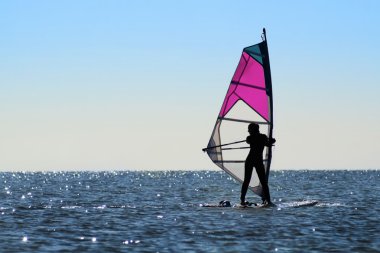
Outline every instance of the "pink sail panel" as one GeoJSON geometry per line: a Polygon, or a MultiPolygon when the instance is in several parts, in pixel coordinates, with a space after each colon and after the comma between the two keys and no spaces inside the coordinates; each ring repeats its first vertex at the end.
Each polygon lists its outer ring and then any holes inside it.
{"type": "Polygon", "coordinates": [[[258,87],[265,88],[265,84],[264,71],[262,65],[246,53],[244,51],[236,71],[232,79],[233,82],[237,82],[258,87]]]}
{"type": "Polygon", "coordinates": [[[269,113],[268,100],[265,88],[265,83],[264,70],[261,64],[247,54],[248,53],[243,52],[240,61],[233,77],[230,85],[225,99],[223,103],[222,108],[219,114],[220,117],[224,117],[239,99],[243,100],[247,104],[267,121],[269,120],[269,113]]]}

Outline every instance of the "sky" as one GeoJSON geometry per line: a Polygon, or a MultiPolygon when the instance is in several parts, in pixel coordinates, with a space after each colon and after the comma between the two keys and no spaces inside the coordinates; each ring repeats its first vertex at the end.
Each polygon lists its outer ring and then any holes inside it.
{"type": "Polygon", "coordinates": [[[379,67],[380,49],[380,1],[355,1],[346,0],[292,1],[150,1],[146,0],[116,1],[82,0],[51,1],[3,0],[0,6],[0,171],[33,170],[179,170],[218,169],[201,149],[207,145],[230,81],[237,65],[243,48],[261,41],[262,27],[266,28],[270,55],[274,98],[274,135],[277,140],[273,156],[272,169],[378,169],[380,164],[380,109],[380,71],[379,67]]]}

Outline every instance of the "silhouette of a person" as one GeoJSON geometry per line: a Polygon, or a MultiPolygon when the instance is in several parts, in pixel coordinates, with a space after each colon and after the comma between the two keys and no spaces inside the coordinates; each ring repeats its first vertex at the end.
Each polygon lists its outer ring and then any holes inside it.
{"type": "Polygon", "coordinates": [[[247,136],[246,141],[250,146],[250,151],[246,159],[245,164],[245,169],[244,180],[241,191],[241,204],[246,205],[249,203],[245,201],[245,198],[251,178],[254,166],[255,168],[261,184],[263,192],[262,196],[263,204],[271,204],[269,189],[267,179],[265,172],[265,168],[263,162],[263,151],[265,146],[270,146],[275,143],[276,140],[273,138],[269,139],[265,134],[261,134],[259,130],[259,125],[255,123],[251,123],[248,127],[249,136],[247,136]]]}

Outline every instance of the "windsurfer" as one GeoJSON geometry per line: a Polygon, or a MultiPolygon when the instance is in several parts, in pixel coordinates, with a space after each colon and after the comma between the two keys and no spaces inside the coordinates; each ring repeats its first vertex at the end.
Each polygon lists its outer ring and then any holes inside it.
{"type": "Polygon", "coordinates": [[[277,141],[273,138],[269,139],[265,134],[261,134],[259,130],[259,125],[255,123],[251,123],[248,127],[249,136],[247,136],[246,141],[250,146],[250,151],[246,159],[245,164],[245,169],[244,180],[241,191],[241,205],[248,205],[249,203],[245,201],[245,198],[251,178],[253,170],[253,167],[255,167],[258,176],[263,190],[262,196],[263,204],[266,205],[270,205],[271,203],[269,190],[267,178],[265,173],[265,169],[263,161],[263,151],[265,146],[271,146],[277,141]]]}

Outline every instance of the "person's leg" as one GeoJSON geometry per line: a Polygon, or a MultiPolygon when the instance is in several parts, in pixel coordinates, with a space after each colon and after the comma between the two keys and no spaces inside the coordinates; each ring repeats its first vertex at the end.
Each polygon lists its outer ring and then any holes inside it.
{"type": "Polygon", "coordinates": [[[263,163],[258,163],[254,165],[259,178],[260,182],[262,186],[263,191],[263,195],[262,199],[267,201],[269,203],[271,202],[270,197],[269,189],[267,179],[266,181],[265,169],[263,163]]]}
{"type": "Polygon", "coordinates": [[[252,174],[253,168],[253,164],[250,164],[252,163],[246,161],[245,165],[245,169],[244,180],[242,185],[241,194],[241,203],[244,203],[245,201],[245,197],[248,189],[252,174]]]}

